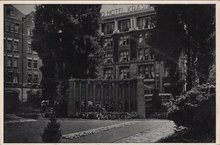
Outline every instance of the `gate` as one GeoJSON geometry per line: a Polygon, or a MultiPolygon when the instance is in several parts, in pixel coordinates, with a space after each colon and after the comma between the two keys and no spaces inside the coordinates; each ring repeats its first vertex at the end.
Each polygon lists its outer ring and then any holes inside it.
{"type": "Polygon", "coordinates": [[[114,112],[131,112],[136,111],[141,118],[145,118],[145,104],[144,89],[144,85],[143,80],[139,78],[134,79],[116,80],[108,80],[86,79],[69,79],[69,85],[68,108],[68,116],[75,115],[76,113],[87,112],[96,112],[100,110],[100,108],[104,108],[108,111],[114,112]]]}

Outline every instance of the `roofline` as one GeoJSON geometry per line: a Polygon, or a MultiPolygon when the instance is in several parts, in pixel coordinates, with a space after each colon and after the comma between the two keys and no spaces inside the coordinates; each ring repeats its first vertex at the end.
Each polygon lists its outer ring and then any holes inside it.
{"type": "Polygon", "coordinates": [[[25,16],[25,14],[23,13],[14,6],[12,5],[14,4],[7,4],[10,5],[15,9],[25,16]]]}
{"type": "Polygon", "coordinates": [[[102,21],[108,20],[115,19],[122,17],[126,17],[134,15],[147,13],[148,14],[155,14],[155,12],[154,8],[150,7],[150,8],[137,11],[131,12],[127,12],[115,15],[106,16],[102,17],[101,18],[102,21]]]}

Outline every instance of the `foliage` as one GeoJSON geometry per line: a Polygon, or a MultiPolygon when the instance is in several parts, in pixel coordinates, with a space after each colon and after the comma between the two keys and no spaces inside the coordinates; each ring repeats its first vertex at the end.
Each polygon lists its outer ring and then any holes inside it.
{"type": "Polygon", "coordinates": [[[160,110],[161,108],[162,103],[162,99],[160,95],[159,94],[159,90],[158,89],[154,89],[153,91],[152,102],[152,106],[154,111],[160,110]]]}
{"type": "Polygon", "coordinates": [[[216,67],[214,64],[210,69],[208,81],[208,83],[212,85],[216,85],[216,67]]]}
{"type": "Polygon", "coordinates": [[[39,108],[40,106],[40,104],[41,100],[39,91],[36,92],[38,93],[32,93],[34,92],[30,91],[28,93],[27,103],[31,106],[36,107],[34,108],[39,108]]]}
{"type": "Polygon", "coordinates": [[[135,112],[127,113],[129,112],[83,112],[81,113],[76,113],[76,116],[73,117],[77,118],[92,119],[104,120],[108,120],[123,119],[135,119],[139,118],[138,114],[135,112]]]}
{"type": "Polygon", "coordinates": [[[199,85],[193,88],[189,91],[182,95],[172,102],[171,108],[169,108],[168,114],[168,118],[174,121],[177,126],[184,126],[188,128],[191,131],[197,134],[197,135],[208,136],[214,138],[215,134],[215,86],[207,84],[202,84],[204,85],[199,85]]]}
{"type": "Polygon", "coordinates": [[[18,112],[21,102],[20,103],[19,95],[16,91],[6,90],[4,90],[4,112],[5,114],[10,113],[14,113],[18,112]]]}
{"type": "Polygon", "coordinates": [[[98,26],[99,27],[101,5],[94,5],[84,4],[80,5],[76,4],[72,5],[46,5],[37,5],[34,19],[35,21],[35,27],[33,31],[33,39],[32,46],[34,50],[38,52],[39,56],[42,60],[43,65],[41,68],[43,75],[42,83],[43,91],[43,97],[51,99],[55,99],[53,98],[60,95],[55,91],[61,80],[67,80],[71,78],[92,78],[96,77],[96,68],[99,62],[100,54],[98,26]]]}
{"type": "Polygon", "coordinates": [[[50,121],[44,129],[44,131],[41,137],[42,137],[43,142],[48,143],[57,143],[61,142],[61,138],[62,136],[60,128],[60,124],[58,123],[56,118],[54,114],[50,116],[50,121]]]}
{"type": "MultiPolygon", "coordinates": [[[[159,60],[164,60],[169,68],[170,66],[170,75],[173,79],[171,80],[172,88],[176,88],[176,86],[180,85],[178,88],[180,87],[182,83],[176,83],[179,82],[183,82],[178,67],[179,67],[180,57],[184,57],[187,61],[186,66],[186,76],[187,90],[190,90],[195,84],[198,79],[200,84],[206,83],[208,76],[208,71],[210,66],[214,62],[215,34],[215,5],[151,5],[154,7],[157,16],[155,32],[151,35],[149,43],[154,48],[155,54],[157,54],[156,58],[159,60]]],[[[174,93],[182,91],[180,90],[173,89],[174,93]]]]}
{"type": "Polygon", "coordinates": [[[22,103],[19,107],[18,112],[17,111],[16,115],[21,117],[26,118],[38,119],[39,114],[38,116],[39,112],[40,113],[39,109],[37,109],[32,105],[28,102],[26,102],[22,103]]]}

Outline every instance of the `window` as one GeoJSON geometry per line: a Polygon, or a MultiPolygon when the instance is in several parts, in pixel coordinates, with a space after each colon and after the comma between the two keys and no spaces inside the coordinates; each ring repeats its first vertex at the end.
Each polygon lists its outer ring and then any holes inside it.
{"type": "Polygon", "coordinates": [[[145,78],[145,73],[144,70],[145,72],[145,67],[144,66],[140,66],[139,69],[139,75],[140,77],[145,78]]]}
{"type": "Polygon", "coordinates": [[[143,49],[139,49],[138,52],[138,60],[152,60],[152,56],[154,58],[152,53],[150,52],[150,48],[147,48],[143,49]]]}
{"type": "Polygon", "coordinates": [[[6,43],[7,43],[5,36],[4,39],[4,49],[8,48],[7,47],[6,43]]]}
{"type": "Polygon", "coordinates": [[[31,68],[32,66],[32,59],[28,59],[28,68],[31,68]]]}
{"type": "Polygon", "coordinates": [[[153,52],[150,52],[150,59],[153,60],[154,60],[154,56],[153,52]]]}
{"type": "Polygon", "coordinates": [[[10,56],[8,56],[7,61],[7,67],[12,67],[12,57],[10,56]]]}
{"type": "Polygon", "coordinates": [[[147,29],[155,27],[154,26],[153,21],[152,23],[152,18],[150,17],[142,17],[138,19],[138,25],[139,29],[147,29]]]}
{"type": "Polygon", "coordinates": [[[144,60],[145,59],[144,54],[144,49],[139,49],[138,52],[138,60],[144,60]]]}
{"type": "Polygon", "coordinates": [[[31,28],[27,28],[27,34],[28,36],[32,36],[32,32],[31,28]]]}
{"type": "Polygon", "coordinates": [[[149,48],[147,48],[144,50],[144,54],[145,60],[148,60],[149,58],[149,48]]]}
{"type": "Polygon", "coordinates": [[[129,61],[130,59],[129,55],[129,51],[121,51],[120,54],[119,60],[120,62],[125,61],[129,61]]]}
{"type": "Polygon", "coordinates": [[[6,12],[8,15],[13,16],[14,16],[14,10],[10,9],[7,9],[6,12]]]}
{"type": "Polygon", "coordinates": [[[105,63],[111,64],[112,62],[113,64],[113,53],[108,53],[106,54],[105,63]]]}
{"type": "Polygon", "coordinates": [[[106,38],[104,41],[104,48],[109,48],[113,47],[113,39],[111,38],[106,38]]]}
{"type": "Polygon", "coordinates": [[[12,40],[8,40],[7,46],[7,50],[12,50],[12,40]]]}
{"type": "Polygon", "coordinates": [[[129,30],[130,26],[130,20],[126,20],[124,21],[120,21],[119,24],[119,28],[120,32],[130,31],[129,30]]]}
{"type": "Polygon", "coordinates": [[[33,82],[32,81],[32,74],[28,74],[27,81],[29,83],[33,82]]]}
{"type": "Polygon", "coordinates": [[[8,71],[6,75],[6,82],[12,82],[13,80],[13,73],[10,71],[8,71]]]}
{"type": "Polygon", "coordinates": [[[14,57],[14,59],[13,66],[17,68],[18,66],[18,57],[14,57]]]}
{"type": "Polygon", "coordinates": [[[119,46],[125,46],[129,45],[129,36],[122,36],[120,37],[119,46]]]}
{"type": "Polygon", "coordinates": [[[10,31],[10,24],[6,22],[5,25],[5,31],[8,32],[10,31]]]}
{"type": "Polygon", "coordinates": [[[111,69],[107,69],[105,72],[105,79],[113,79],[113,70],[111,69]]]}
{"type": "Polygon", "coordinates": [[[127,68],[121,68],[120,71],[120,79],[124,79],[129,78],[129,69],[127,68]]]}
{"type": "Polygon", "coordinates": [[[138,40],[138,47],[141,48],[148,46],[149,46],[147,43],[149,36],[149,34],[147,33],[143,34],[140,34],[138,40]]]}
{"type": "Polygon", "coordinates": [[[33,66],[35,69],[38,68],[38,61],[36,60],[33,61],[33,66]]]}
{"type": "Polygon", "coordinates": [[[154,70],[154,65],[151,65],[149,66],[150,70],[150,78],[154,78],[155,76],[155,70],[154,72],[155,68],[154,70]]]}
{"type": "Polygon", "coordinates": [[[18,51],[18,41],[14,41],[14,51],[18,51]]]}
{"type": "Polygon", "coordinates": [[[14,33],[14,24],[11,24],[10,27],[10,32],[13,33],[14,33]]]}
{"type": "Polygon", "coordinates": [[[19,24],[15,24],[15,33],[18,33],[19,31],[19,24]]]}
{"type": "Polygon", "coordinates": [[[164,77],[168,77],[169,76],[169,72],[171,70],[167,67],[165,67],[164,72],[164,77]]]}
{"type": "Polygon", "coordinates": [[[34,81],[33,79],[34,83],[38,83],[38,75],[36,73],[34,76],[34,81]]]}
{"type": "Polygon", "coordinates": [[[18,83],[19,81],[19,73],[14,73],[13,82],[14,83],[18,83]]]}
{"type": "Polygon", "coordinates": [[[144,78],[145,79],[154,78],[155,77],[154,73],[155,75],[154,69],[154,65],[142,65],[144,66],[139,66],[139,76],[144,78]]]}
{"type": "Polygon", "coordinates": [[[138,43],[138,47],[143,47],[144,45],[144,39],[142,34],[139,35],[138,43]]]}
{"type": "Polygon", "coordinates": [[[114,23],[107,23],[109,24],[104,24],[104,33],[107,34],[112,34],[114,30],[114,23]]]}
{"type": "Polygon", "coordinates": [[[31,43],[29,42],[28,41],[27,50],[28,53],[32,53],[31,43]]]}

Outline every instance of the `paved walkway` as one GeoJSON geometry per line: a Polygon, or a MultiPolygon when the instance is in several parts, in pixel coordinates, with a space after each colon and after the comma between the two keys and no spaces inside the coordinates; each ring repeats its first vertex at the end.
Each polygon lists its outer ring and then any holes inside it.
{"type": "MultiPolygon", "coordinates": [[[[76,119],[58,119],[58,121],[61,125],[61,129],[63,136],[62,143],[145,143],[154,142],[173,133],[174,123],[168,120],[150,119],[121,120],[98,120],[76,119]]],[[[41,120],[26,122],[8,123],[4,124],[4,143],[42,143],[41,135],[45,127],[49,121],[48,119],[39,119],[41,120]]]]}
{"type": "Polygon", "coordinates": [[[5,115],[4,124],[16,123],[27,122],[36,121],[38,120],[32,119],[28,119],[16,116],[17,115],[11,114],[7,114],[5,115]]]}
{"type": "Polygon", "coordinates": [[[150,143],[159,141],[161,139],[173,134],[174,132],[173,127],[174,129],[174,124],[171,122],[163,126],[156,129],[150,131],[146,131],[138,133],[134,135],[130,136],[126,138],[121,139],[117,141],[114,142],[117,143],[150,143]]]}
{"type": "Polygon", "coordinates": [[[156,142],[161,139],[166,137],[174,133],[173,129],[175,125],[172,121],[164,120],[157,120],[153,119],[151,120],[144,120],[132,121],[104,127],[98,128],[91,130],[69,134],[63,136],[62,142],[66,143],[70,143],[74,142],[79,143],[149,143],[156,142]]]}

